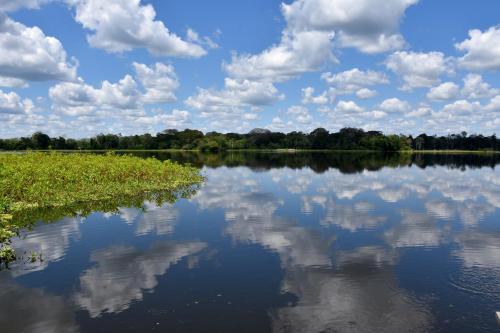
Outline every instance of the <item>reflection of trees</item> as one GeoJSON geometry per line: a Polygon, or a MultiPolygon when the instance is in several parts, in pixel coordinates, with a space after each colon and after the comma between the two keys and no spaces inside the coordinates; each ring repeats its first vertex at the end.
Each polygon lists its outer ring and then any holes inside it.
{"type": "Polygon", "coordinates": [[[185,163],[189,163],[199,167],[206,166],[214,168],[225,166],[229,167],[246,166],[255,171],[286,167],[296,169],[309,168],[318,173],[322,173],[330,169],[337,169],[343,173],[357,173],[365,170],[374,171],[379,170],[384,167],[394,168],[413,165],[423,168],[434,166],[444,166],[455,169],[489,167],[493,168],[496,164],[500,164],[500,154],[427,154],[359,152],[284,152],[280,153],[252,151],[231,151],[218,154],[207,154],[185,151],[177,151],[175,152],[149,152],[136,154],[147,156],[154,156],[160,159],[170,159],[185,163]]]}
{"type": "Polygon", "coordinates": [[[144,201],[149,201],[155,203],[158,207],[164,203],[174,203],[180,198],[188,198],[195,194],[199,186],[185,186],[175,191],[152,192],[131,196],[124,195],[115,197],[108,200],[104,200],[87,202],[80,202],[69,206],[53,207],[38,209],[26,209],[14,212],[13,217],[13,222],[20,227],[29,227],[38,221],[53,222],[65,217],[86,216],[95,211],[117,213],[119,207],[131,207],[142,208],[144,201]]]}
{"type": "Polygon", "coordinates": [[[412,155],[412,163],[422,168],[437,166],[445,166],[452,169],[477,168],[488,167],[493,168],[500,163],[500,154],[493,153],[491,154],[459,154],[455,153],[451,154],[425,154],[417,153],[412,155]]]}
{"type": "Polygon", "coordinates": [[[411,160],[411,155],[407,154],[393,153],[364,153],[354,152],[338,153],[316,152],[291,152],[282,153],[245,151],[231,151],[218,154],[205,154],[194,152],[172,152],[150,153],[161,159],[170,159],[194,165],[199,167],[204,166],[208,166],[214,168],[224,166],[231,167],[246,166],[255,171],[286,167],[294,169],[310,168],[318,173],[322,173],[331,168],[338,169],[345,173],[351,173],[360,172],[364,170],[377,170],[385,166],[397,167],[410,164],[411,160]]]}

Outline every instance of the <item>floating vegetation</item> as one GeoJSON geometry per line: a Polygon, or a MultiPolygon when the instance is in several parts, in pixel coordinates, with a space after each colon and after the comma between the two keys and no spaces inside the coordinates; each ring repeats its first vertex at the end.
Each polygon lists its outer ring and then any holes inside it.
{"type": "MultiPolygon", "coordinates": [[[[152,158],[142,158],[129,155],[116,155],[111,153],[99,155],[75,153],[67,154],[53,153],[0,154],[0,264],[6,265],[16,259],[16,255],[10,244],[11,238],[19,234],[21,229],[29,229],[36,221],[52,222],[66,216],[85,216],[94,211],[116,212],[119,207],[141,207],[144,200],[155,201],[158,205],[167,202],[173,203],[180,197],[188,197],[192,195],[203,180],[199,169],[169,161],[162,161],[152,158]]],[[[31,259],[37,256],[33,253],[31,259]]]]}

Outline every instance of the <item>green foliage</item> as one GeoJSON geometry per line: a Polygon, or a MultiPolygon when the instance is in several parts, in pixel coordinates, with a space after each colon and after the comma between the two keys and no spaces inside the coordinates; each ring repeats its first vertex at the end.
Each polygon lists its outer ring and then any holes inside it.
{"type": "Polygon", "coordinates": [[[7,264],[16,260],[16,254],[14,250],[8,245],[5,245],[0,248],[0,263],[6,263],[4,264],[9,265],[7,264]]]}
{"type": "Polygon", "coordinates": [[[496,136],[468,135],[464,132],[460,134],[454,134],[439,137],[422,134],[415,138],[403,135],[385,135],[379,131],[367,131],[355,128],[343,128],[338,132],[330,132],[323,128],[317,128],[309,134],[295,131],[288,133],[272,132],[265,129],[255,129],[246,134],[209,132],[205,134],[197,130],[186,129],[182,131],[170,129],[158,133],[154,136],[150,134],[127,136],[111,134],[100,134],[93,138],[76,140],[61,137],[51,138],[45,134],[38,132],[29,137],[25,137],[14,139],[0,139],[0,150],[54,149],[59,150],[113,150],[122,149],[147,150],[168,149],[199,150],[205,152],[219,152],[227,150],[252,149],[355,150],[395,151],[404,150],[469,150],[496,151],[500,150],[500,141],[496,136]]]}
{"type": "Polygon", "coordinates": [[[74,153],[70,154],[56,153],[29,153],[22,154],[0,154],[0,244],[1,248],[0,263],[9,263],[8,258],[16,258],[9,246],[11,238],[19,233],[20,229],[29,228],[36,220],[54,221],[64,216],[86,215],[95,210],[110,212],[115,211],[121,206],[131,206],[140,207],[145,199],[159,203],[175,201],[179,196],[186,197],[192,194],[196,187],[192,187],[204,181],[197,168],[181,165],[167,160],[163,161],[152,158],[142,158],[129,155],[103,154],[88,154],[74,153]]]}
{"type": "Polygon", "coordinates": [[[103,155],[85,154],[35,153],[25,154],[0,154],[0,162],[2,172],[0,182],[0,202],[9,202],[10,210],[14,211],[27,208],[39,207],[38,208],[69,205],[79,202],[99,201],[112,199],[117,195],[131,196],[143,192],[174,190],[185,184],[199,183],[203,180],[197,169],[168,161],[162,161],[152,158],[144,159],[127,155],[107,154],[103,155]]]}

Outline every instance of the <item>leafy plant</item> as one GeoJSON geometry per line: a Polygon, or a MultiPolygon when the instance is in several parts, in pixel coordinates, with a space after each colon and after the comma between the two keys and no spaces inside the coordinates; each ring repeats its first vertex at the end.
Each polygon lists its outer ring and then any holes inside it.
{"type": "Polygon", "coordinates": [[[186,197],[192,194],[203,179],[197,168],[168,161],[162,161],[152,158],[142,158],[129,155],[104,154],[58,153],[36,153],[31,152],[23,154],[0,154],[0,263],[7,264],[16,258],[15,252],[10,246],[10,239],[20,232],[19,230],[31,227],[37,220],[54,221],[66,216],[86,215],[96,210],[112,212],[123,206],[141,206],[144,200],[150,200],[158,203],[173,202],[179,197],[186,197]]]}

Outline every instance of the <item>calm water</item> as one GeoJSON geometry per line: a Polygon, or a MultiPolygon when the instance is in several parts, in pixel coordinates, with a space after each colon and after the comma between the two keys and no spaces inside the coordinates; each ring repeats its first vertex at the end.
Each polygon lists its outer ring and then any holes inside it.
{"type": "Polygon", "coordinates": [[[190,198],[160,205],[145,201],[142,208],[123,207],[114,212],[94,212],[85,217],[65,217],[54,223],[39,223],[13,242],[18,253],[38,251],[44,260],[36,263],[19,262],[0,273],[0,332],[390,332],[476,332],[499,331],[494,312],[500,310],[500,184],[499,157],[454,155],[390,156],[347,154],[263,154],[190,155],[189,154],[159,155],[201,166],[208,181],[190,198]]]}

